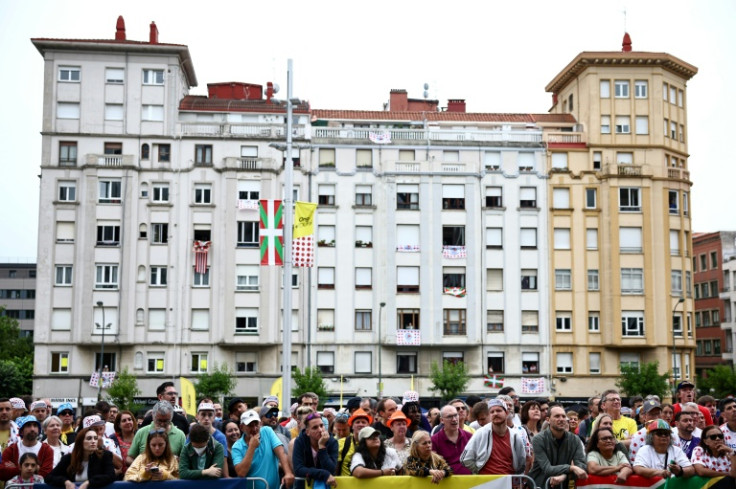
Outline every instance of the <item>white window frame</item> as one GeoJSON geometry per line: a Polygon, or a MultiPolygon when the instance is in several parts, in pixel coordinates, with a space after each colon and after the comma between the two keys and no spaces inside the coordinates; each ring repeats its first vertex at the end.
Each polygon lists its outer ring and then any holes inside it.
{"type": "Polygon", "coordinates": [[[637,135],[649,135],[648,116],[635,116],[635,131],[637,135]]]}
{"type": "Polygon", "coordinates": [[[107,67],[105,70],[105,77],[106,83],[113,84],[123,84],[125,80],[125,69],[116,67],[107,67]]]}
{"type": "Polygon", "coordinates": [[[259,221],[237,221],[237,238],[236,245],[239,247],[258,247],[260,242],[259,227],[259,221]],[[248,240],[248,234],[250,234],[250,240],[248,240]]]}
{"type": "Polygon", "coordinates": [[[572,280],[571,269],[555,269],[555,290],[572,290],[572,280]]]}
{"type": "Polygon", "coordinates": [[[520,247],[523,249],[537,249],[537,228],[526,228],[522,227],[520,230],[520,247]]]}
{"type": "Polygon", "coordinates": [[[588,311],[588,333],[600,333],[600,312],[596,311],[588,311]]]}
{"type": "Polygon", "coordinates": [[[635,98],[640,99],[644,99],[648,98],[648,80],[635,80],[634,84],[634,88],[635,98]]]}
{"type": "Polygon", "coordinates": [[[586,231],[586,250],[598,250],[598,228],[587,228],[586,231]]]}
{"type": "Polygon", "coordinates": [[[49,366],[49,372],[53,374],[64,374],[69,372],[69,352],[50,352],[51,356],[49,366]],[[58,368],[54,369],[54,363],[58,364],[58,368]],[[58,357],[55,362],[54,357],[58,357]]]}
{"type": "Polygon", "coordinates": [[[621,268],[621,295],[640,295],[644,293],[644,272],[642,268],[621,268]]]}
{"type": "Polygon", "coordinates": [[[600,98],[610,98],[611,91],[610,90],[610,80],[600,80],[599,85],[600,98]]]}
{"type": "Polygon", "coordinates": [[[599,375],[601,372],[601,352],[589,352],[589,373],[592,375],[599,375]]]}
{"type": "Polygon", "coordinates": [[[64,286],[68,287],[72,285],[73,281],[73,265],[55,265],[55,286],[64,286]]]}
{"type": "Polygon", "coordinates": [[[538,269],[521,269],[521,291],[538,291],[538,269]]]}
{"type": "Polygon", "coordinates": [[[151,223],[151,244],[168,244],[168,223],[151,223]]]}
{"type": "Polygon", "coordinates": [[[631,134],[631,116],[616,116],[615,121],[615,130],[616,134],[631,134]]]}
{"type": "Polygon", "coordinates": [[[585,190],[585,209],[597,209],[597,188],[587,187],[585,190]]]}
{"type": "Polygon", "coordinates": [[[104,109],[104,119],[107,121],[123,121],[125,116],[125,112],[124,105],[122,104],[106,103],[104,109]]]}
{"type": "Polygon", "coordinates": [[[646,333],[644,319],[645,319],[643,311],[621,311],[622,335],[624,337],[644,337],[646,333]]]}
{"type": "Polygon", "coordinates": [[[170,187],[168,183],[152,183],[151,201],[157,203],[168,203],[170,200],[170,187]]]}
{"type": "Polygon", "coordinates": [[[236,320],[234,326],[235,334],[249,334],[258,333],[259,327],[259,317],[257,308],[239,308],[236,308],[235,316],[236,320]],[[244,319],[244,326],[239,328],[237,325],[239,319],[244,319]]]}
{"type": "Polygon", "coordinates": [[[553,188],[553,209],[570,209],[570,188],[553,188]]]}
{"type": "Polygon", "coordinates": [[[259,290],[260,276],[260,267],[257,265],[236,265],[236,291],[256,292],[259,290]]]}
{"type": "Polygon", "coordinates": [[[368,374],[373,372],[372,365],[372,352],[368,351],[354,351],[354,373],[359,374],[368,374]]]}
{"type": "Polygon", "coordinates": [[[200,205],[208,205],[212,203],[212,185],[207,183],[200,183],[194,185],[194,203],[200,205]]]}
{"type": "Polygon", "coordinates": [[[165,372],[165,352],[147,352],[146,373],[152,374],[157,373],[161,373],[165,372]]]}
{"type": "Polygon", "coordinates": [[[149,285],[152,287],[167,287],[168,270],[166,266],[151,266],[150,271],[149,278],[150,276],[149,285]]]}
{"type": "Polygon", "coordinates": [[[556,311],[555,316],[555,330],[558,332],[572,332],[572,313],[568,311],[556,311]]]}
{"type": "Polygon", "coordinates": [[[57,102],[56,113],[56,117],[59,119],[69,119],[76,120],[80,119],[80,104],[76,102],[57,102]]]}
{"type": "Polygon", "coordinates": [[[619,248],[622,253],[641,253],[643,248],[642,237],[642,233],[643,231],[641,227],[629,227],[623,226],[619,228],[619,248]]]}
{"type": "Polygon", "coordinates": [[[148,104],[142,105],[141,112],[141,121],[159,122],[163,122],[164,118],[164,106],[155,104],[148,104]]]}
{"type": "Polygon", "coordinates": [[[118,273],[119,269],[119,264],[96,264],[95,289],[104,289],[117,290],[119,286],[119,277],[118,273]]]}
{"type": "Polygon", "coordinates": [[[143,69],[142,74],[142,85],[164,85],[165,78],[165,74],[163,69],[143,69]]]}
{"type": "Polygon", "coordinates": [[[335,373],[335,355],[334,351],[316,351],[316,361],[315,363],[317,367],[323,375],[330,375],[335,373]]]}
{"type": "Polygon", "coordinates": [[[682,277],[682,270],[671,270],[671,292],[673,296],[682,296],[683,291],[682,286],[683,288],[682,277]]]}
{"type": "Polygon", "coordinates": [[[600,283],[599,270],[595,269],[587,269],[587,291],[600,291],[600,283]]]}
{"type": "Polygon", "coordinates": [[[332,184],[318,184],[318,204],[324,206],[335,206],[336,204],[335,200],[336,196],[336,185],[332,184]]]}
{"type": "Polygon", "coordinates": [[[63,180],[58,182],[58,189],[57,196],[59,202],[76,202],[76,181],[63,180]]]}
{"type": "Polygon", "coordinates": [[[334,289],[335,285],[335,267],[318,267],[317,271],[318,279],[318,289],[334,289]]]}
{"type": "Polygon", "coordinates": [[[642,208],[641,203],[641,187],[619,187],[619,212],[641,212],[642,208]],[[624,195],[627,197],[628,203],[624,205],[623,200],[624,195]],[[633,199],[637,202],[632,203],[633,199]]]}
{"type": "Polygon", "coordinates": [[[209,372],[208,371],[209,364],[208,359],[208,352],[191,352],[190,373],[200,374],[209,372]]]}
{"type": "Polygon", "coordinates": [[[600,130],[601,134],[611,134],[611,116],[609,115],[601,115],[600,130]]]}
{"type": "Polygon", "coordinates": [[[355,185],[355,207],[367,207],[372,206],[372,185],[355,185]]]}
{"type": "Polygon", "coordinates": [[[630,82],[627,80],[614,80],[614,92],[615,98],[630,98],[630,82]]]}
{"type": "Polygon", "coordinates": [[[571,250],[571,237],[570,228],[554,228],[553,233],[553,246],[555,250],[571,250]]]}
{"type": "Polygon", "coordinates": [[[202,274],[195,272],[193,266],[193,276],[192,287],[197,288],[210,288],[210,267],[207,267],[206,273],[202,274]]]}
{"type": "Polygon", "coordinates": [[[368,267],[355,267],[355,289],[372,289],[372,268],[368,267]]]}
{"type": "Polygon", "coordinates": [[[573,374],[573,352],[556,352],[556,373],[561,374],[573,374]]]}
{"type": "Polygon", "coordinates": [[[210,318],[210,310],[208,309],[193,308],[191,311],[191,329],[194,331],[205,331],[209,330],[210,318]]]}
{"type": "Polygon", "coordinates": [[[122,200],[122,183],[120,179],[102,178],[98,180],[98,203],[110,203],[119,204],[122,200]]]}
{"type": "Polygon", "coordinates": [[[58,76],[57,80],[61,82],[78,83],[81,81],[81,67],[69,66],[58,66],[58,76]]]}
{"type": "Polygon", "coordinates": [[[486,227],[486,248],[491,249],[499,249],[503,248],[503,228],[499,227],[486,227]]]}

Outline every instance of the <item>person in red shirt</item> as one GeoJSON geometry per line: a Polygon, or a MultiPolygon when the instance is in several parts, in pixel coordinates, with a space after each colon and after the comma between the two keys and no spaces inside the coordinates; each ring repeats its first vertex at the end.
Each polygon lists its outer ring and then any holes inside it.
{"type": "Polygon", "coordinates": [[[0,466],[0,480],[6,481],[15,476],[20,474],[21,465],[19,461],[21,455],[27,452],[31,452],[37,455],[38,461],[38,474],[43,477],[47,476],[53,468],[54,452],[50,445],[43,443],[39,440],[41,429],[40,423],[33,415],[17,418],[17,422],[19,429],[19,434],[21,438],[18,442],[7,447],[2,453],[2,463],[0,466]]]}
{"type": "MultiPolygon", "coordinates": [[[[682,409],[684,404],[690,402],[695,402],[695,384],[694,384],[688,380],[684,380],[677,385],[677,393],[676,395],[679,402],[674,404],[673,409],[674,410],[673,419],[682,409]]],[[[714,424],[711,414],[708,408],[699,405],[697,409],[702,413],[705,420],[705,425],[708,426],[714,424]]],[[[671,426],[675,426],[673,422],[671,426]]]]}

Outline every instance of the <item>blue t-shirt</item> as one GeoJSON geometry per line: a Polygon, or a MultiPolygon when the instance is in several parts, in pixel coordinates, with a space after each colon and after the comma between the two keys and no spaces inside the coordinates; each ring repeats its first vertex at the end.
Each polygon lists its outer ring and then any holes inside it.
{"type": "MultiPolygon", "coordinates": [[[[254,454],[250,469],[246,477],[259,477],[266,480],[270,489],[277,488],[280,486],[279,473],[279,462],[274,450],[283,444],[276,436],[271,428],[260,429],[260,444],[254,454]]],[[[233,445],[231,455],[234,466],[238,464],[243,460],[248,448],[243,436],[233,445]]],[[[265,489],[264,483],[257,481],[254,487],[256,489],[265,489]]]]}

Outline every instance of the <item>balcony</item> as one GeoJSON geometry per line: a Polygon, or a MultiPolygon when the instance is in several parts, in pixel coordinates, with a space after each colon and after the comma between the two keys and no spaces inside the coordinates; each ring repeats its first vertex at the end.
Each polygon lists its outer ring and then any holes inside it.
{"type": "Polygon", "coordinates": [[[278,170],[279,168],[274,159],[270,158],[238,157],[224,157],[224,168],[228,170],[249,171],[272,170],[278,170]]]}
{"type": "Polygon", "coordinates": [[[471,166],[461,162],[444,163],[440,162],[418,161],[395,161],[392,166],[389,162],[386,168],[386,172],[399,174],[416,173],[450,174],[454,173],[471,172],[478,171],[475,164],[471,166]]]}
{"type": "Polygon", "coordinates": [[[91,166],[105,167],[118,168],[135,166],[135,159],[134,155],[117,155],[95,154],[87,154],[85,160],[85,164],[91,166]]]}
{"type": "Polygon", "coordinates": [[[561,132],[550,132],[546,133],[546,142],[551,145],[585,145],[586,143],[583,132],[565,132],[559,131],[561,132]]]}
{"type": "Polygon", "coordinates": [[[377,133],[389,135],[388,144],[396,142],[436,141],[469,142],[495,142],[500,143],[504,142],[537,144],[542,142],[542,132],[538,130],[475,130],[469,129],[455,130],[435,128],[423,129],[387,129],[365,128],[348,128],[314,127],[313,139],[352,140],[370,142],[370,133],[377,133]]]}
{"type": "MultiPolygon", "coordinates": [[[[285,128],[283,124],[260,124],[238,123],[217,123],[195,122],[180,122],[178,125],[178,131],[181,136],[202,136],[225,137],[267,139],[284,139],[285,135],[285,128]]],[[[305,138],[305,125],[295,125],[293,128],[293,137],[298,138],[305,138]]]]}
{"type": "Polygon", "coordinates": [[[682,169],[674,168],[668,168],[667,170],[668,174],[668,178],[689,181],[690,179],[690,172],[686,170],[682,169]]]}
{"type": "Polygon", "coordinates": [[[648,164],[626,164],[620,163],[618,164],[607,164],[603,166],[602,172],[604,177],[649,177],[653,176],[648,164]]]}

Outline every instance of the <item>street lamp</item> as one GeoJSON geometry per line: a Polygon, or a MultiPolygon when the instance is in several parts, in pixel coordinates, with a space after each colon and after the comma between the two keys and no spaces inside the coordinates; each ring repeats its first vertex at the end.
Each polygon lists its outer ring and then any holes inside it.
{"type": "MultiPolygon", "coordinates": [[[[676,336],[676,332],[674,327],[675,323],[675,311],[679,305],[685,302],[685,297],[680,297],[677,303],[674,305],[672,313],[672,322],[673,354],[673,404],[677,400],[675,398],[676,394],[678,374],[677,367],[677,363],[676,336]]],[[[683,325],[681,320],[681,331],[684,336],[683,325]]]]}
{"type": "Polygon", "coordinates": [[[112,323],[105,323],[105,313],[102,301],[97,301],[96,306],[100,308],[102,313],[102,326],[98,323],[94,323],[97,327],[102,329],[101,354],[99,366],[98,389],[98,401],[102,400],[101,399],[102,381],[102,376],[104,360],[105,333],[105,331],[112,323]]]}
{"type": "Polygon", "coordinates": [[[382,334],[381,327],[382,309],[386,306],[386,302],[381,302],[379,307],[378,326],[378,388],[378,392],[377,396],[380,400],[383,396],[382,367],[382,345],[381,336],[382,334]]]}

